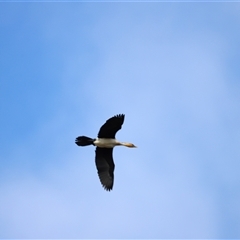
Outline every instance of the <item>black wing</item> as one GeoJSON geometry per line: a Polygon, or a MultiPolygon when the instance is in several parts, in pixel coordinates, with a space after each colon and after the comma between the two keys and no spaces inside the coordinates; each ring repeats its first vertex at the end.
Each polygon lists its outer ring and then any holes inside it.
{"type": "Polygon", "coordinates": [[[105,124],[100,128],[98,135],[99,138],[115,138],[115,135],[118,130],[120,130],[122,125],[124,121],[124,114],[119,114],[107,120],[105,124]]]}
{"type": "Polygon", "coordinates": [[[96,150],[96,154],[95,161],[98,172],[98,175],[100,179],[100,181],[104,188],[108,191],[112,190],[113,186],[114,176],[114,167],[115,167],[112,156],[113,148],[101,148],[97,147],[96,150]]]}

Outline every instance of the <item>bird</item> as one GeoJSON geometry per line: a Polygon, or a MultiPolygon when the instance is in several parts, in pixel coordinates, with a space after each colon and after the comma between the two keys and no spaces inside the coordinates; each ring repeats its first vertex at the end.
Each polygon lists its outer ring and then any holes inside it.
{"type": "Polygon", "coordinates": [[[113,189],[114,177],[114,173],[115,165],[113,159],[113,148],[116,146],[125,146],[131,148],[137,148],[134,144],[126,142],[122,142],[118,141],[115,137],[116,133],[120,130],[123,124],[125,116],[124,114],[118,114],[108,119],[101,127],[98,133],[97,138],[92,138],[84,136],[80,136],[75,139],[75,143],[79,146],[86,146],[91,145],[96,146],[95,155],[95,162],[99,178],[101,183],[103,187],[106,191],[110,191],[113,189]]]}

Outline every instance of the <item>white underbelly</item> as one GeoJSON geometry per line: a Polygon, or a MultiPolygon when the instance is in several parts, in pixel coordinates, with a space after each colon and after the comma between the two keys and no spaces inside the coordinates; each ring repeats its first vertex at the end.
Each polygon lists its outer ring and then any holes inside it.
{"type": "Polygon", "coordinates": [[[120,145],[118,141],[115,139],[102,138],[98,138],[94,141],[94,145],[101,148],[112,148],[117,145],[120,145]]]}

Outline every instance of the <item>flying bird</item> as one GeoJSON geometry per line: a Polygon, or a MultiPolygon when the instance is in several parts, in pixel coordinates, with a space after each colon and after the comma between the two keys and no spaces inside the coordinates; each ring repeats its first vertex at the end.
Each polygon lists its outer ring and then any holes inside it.
{"type": "Polygon", "coordinates": [[[132,148],[136,147],[133,143],[121,142],[116,140],[115,136],[118,130],[120,130],[123,123],[125,115],[123,114],[119,114],[107,120],[103,126],[99,129],[98,137],[93,139],[85,136],[80,136],[76,138],[75,143],[79,146],[85,146],[92,145],[96,146],[95,157],[95,161],[100,181],[105,190],[109,191],[113,189],[114,175],[114,169],[115,167],[113,159],[113,148],[116,146],[124,146],[132,148]]]}

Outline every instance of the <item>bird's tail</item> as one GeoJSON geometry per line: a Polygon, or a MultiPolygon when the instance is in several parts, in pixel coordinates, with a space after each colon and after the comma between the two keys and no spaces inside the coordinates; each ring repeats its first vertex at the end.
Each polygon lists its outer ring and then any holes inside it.
{"type": "Polygon", "coordinates": [[[76,138],[75,143],[79,146],[85,146],[92,145],[94,141],[94,139],[84,136],[80,136],[76,138]]]}

